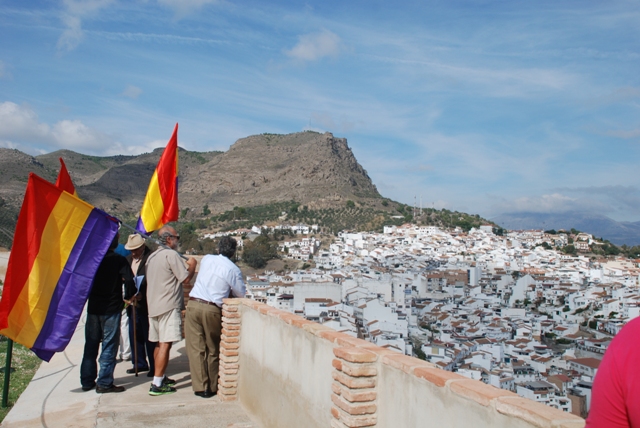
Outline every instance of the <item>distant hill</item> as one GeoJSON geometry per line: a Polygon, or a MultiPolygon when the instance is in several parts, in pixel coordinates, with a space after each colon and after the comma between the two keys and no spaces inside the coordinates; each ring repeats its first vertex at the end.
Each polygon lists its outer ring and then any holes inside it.
{"type": "MultiPolygon", "coordinates": [[[[285,135],[263,134],[240,139],[226,152],[195,152],[179,149],[180,194],[181,208],[200,213],[205,204],[213,212],[224,212],[236,206],[252,206],[275,202],[295,200],[312,208],[342,207],[349,200],[372,206],[381,204],[382,198],[366,172],[355,158],[345,139],[334,137],[331,133],[303,132],[285,135]]],[[[89,202],[114,214],[135,213],[140,208],[152,174],[162,152],[160,147],[151,153],[134,156],[97,157],[64,150],[34,157],[16,150],[0,149],[0,199],[7,206],[18,208],[21,202],[29,172],[33,172],[53,182],[59,169],[58,157],[64,159],[80,196],[89,202]]]]}
{"type": "Polygon", "coordinates": [[[490,219],[504,228],[513,230],[532,229],[564,229],[568,230],[572,228],[603,238],[617,245],[640,245],[640,222],[618,222],[606,216],[597,214],[578,212],[552,213],[538,213],[524,212],[503,214],[490,219]]]}

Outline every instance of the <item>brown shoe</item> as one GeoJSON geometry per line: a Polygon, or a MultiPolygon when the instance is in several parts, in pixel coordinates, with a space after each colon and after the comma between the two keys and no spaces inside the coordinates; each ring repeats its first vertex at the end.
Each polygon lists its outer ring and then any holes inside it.
{"type": "Polygon", "coordinates": [[[122,386],[117,386],[112,384],[108,387],[104,388],[105,387],[96,386],[96,393],[117,393],[122,392],[126,389],[122,386]]]}

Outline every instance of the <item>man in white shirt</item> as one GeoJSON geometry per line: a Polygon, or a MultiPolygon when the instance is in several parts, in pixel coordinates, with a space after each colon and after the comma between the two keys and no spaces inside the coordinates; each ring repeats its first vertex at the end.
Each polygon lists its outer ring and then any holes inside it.
{"type": "Polygon", "coordinates": [[[237,243],[233,238],[226,236],[221,238],[218,247],[219,255],[207,255],[200,261],[200,269],[194,286],[191,291],[185,317],[185,342],[192,380],[192,386],[195,395],[205,398],[213,397],[217,393],[219,365],[219,346],[222,327],[222,309],[223,299],[231,296],[242,297],[246,294],[246,288],[240,270],[231,259],[235,256],[237,243]]]}

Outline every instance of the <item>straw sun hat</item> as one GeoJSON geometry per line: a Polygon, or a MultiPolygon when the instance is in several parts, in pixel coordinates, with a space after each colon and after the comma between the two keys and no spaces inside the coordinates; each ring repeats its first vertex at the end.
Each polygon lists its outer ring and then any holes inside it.
{"type": "Polygon", "coordinates": [[[133,234],[129,235],[127,243],[125,245],[125,249],[130,250],[134,250],[139,248],[144,245],[144,240],[141,235],[137,234],[133,234]]]}

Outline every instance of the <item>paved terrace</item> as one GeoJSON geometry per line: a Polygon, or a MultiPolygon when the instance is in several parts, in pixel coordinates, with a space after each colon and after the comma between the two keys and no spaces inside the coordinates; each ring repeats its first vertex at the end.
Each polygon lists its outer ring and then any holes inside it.
{"type": "Polygon", "coordinates": [[[84,392],[80,386],[80,366],[84,344],[84,319],[82,319],[65,353],[56,354],[49,363],[42,363],[30,384],[2,423],[2,427],[46,427],[50,428],[67,427],[79,428],[90,427],[104,428],[119,427],[198,427],[259,428],[259,424],[253,423],[239,402],[223,402],[217,397],[205,399],[193,395],[186,353],[183,340],[174,346],[171,352],[168,374],[177,381],[177,392],[166,396],[149,396],[148,392],[151,380],[144,372],[137,377],[125,373],[131,366],[130,361],[117,364],[115,372],[115,384],[125,386],[126,391],[121,393],[97,394],[95,390],[84,392]]]}

